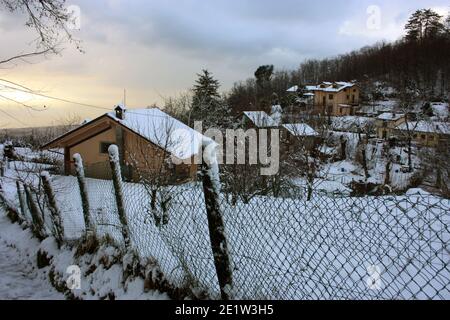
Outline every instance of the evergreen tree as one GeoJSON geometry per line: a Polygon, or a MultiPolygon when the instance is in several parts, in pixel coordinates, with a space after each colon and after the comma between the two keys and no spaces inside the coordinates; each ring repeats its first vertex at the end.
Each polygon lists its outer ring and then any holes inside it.
{"type": "Polygon", "coordinates": [[[417,10],[410,18],[408,22],[405,27],[407,33],[406,38],[409,41],[422,41],[426,39],[435,38],[442,34],[445,30],[444,24],[441,22],[442,18],[439,14],[430,9],[424,9],[420,10],[417,10]]]}
{"type": "Polygon", "coordinates": [[[263,65],[265,66],[261,66],[256,70],[255,75],[256,80],[259,87],[264,88],[266,83],[270,82],[272,78],[274,70],[274,66],[272,65],[263,65]]]}
{"type": "Polygon", "coordinates": [[[199,74],[193,89],[194,94],[193,99],[190,125],[193,125],[194,121],[203,121],[203,127],[207,129],[212,127],[223,128],[228,125],[229,115],[229,109],[221,97],[218,91],[220,87],[219,81],[215,79],[208,70],[202,70],[202,73],[199,74]]]}
{"type": "Polygon", "coordinates": [[[273,76],[274,70],[274,65],[263,65],[258,68],[254,74],[256,79],[257,91],[257,109],[265,111],[270,107],[271,95],[273,92],[271,86],[271,81],[273,76]]]}

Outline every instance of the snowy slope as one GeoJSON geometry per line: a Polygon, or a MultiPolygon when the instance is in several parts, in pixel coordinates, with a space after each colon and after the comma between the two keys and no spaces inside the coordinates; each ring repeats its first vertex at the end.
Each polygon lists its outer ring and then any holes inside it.
{"type": "Polygon", "coordinates": [[[0,208],[0,300],[11,300],[15,299],[26,300],[59,300],[64,299],[64,295],[56,291],[49,282],[47,274],[48,270],[39,270],[36,265],[36,256],[39,246],[39,242],[33,238],[30,232],[22,230],[18,225],[13,225],[4,217],[4,213],[0,208]]]}

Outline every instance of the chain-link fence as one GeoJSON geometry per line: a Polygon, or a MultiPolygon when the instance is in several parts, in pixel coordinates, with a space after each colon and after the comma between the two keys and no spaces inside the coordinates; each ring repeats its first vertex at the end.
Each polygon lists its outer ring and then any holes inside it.
{"type": "MultiPolygon", "coordinates": [[[[246,202],[234,201],[224,194],[219,195],[220,213],[223,217],[233,280],[231,296],[237,299],[450,299],[450,200],[424,193],[373,197],[350,197],[314,192],[311,200],[301,197],[279,198],[268,196],[257,196],[246,202]]],[[[213,298],[220,298],[220,289],[211,241],[204,190],[201,181],[174,186],[160,186],[141,183],[122,183],[124,205],[132,245],[141,257],[151,257],[156,259],[168,280],[176,286],[188,286],[213,298]]],[[[113,181],[86,179],[89,202],[89,213],[99,237],[108,235],[118,243],[124,243],[113,181]]],[[[75,177],[52,176],[51,181],[62,216],[66,239],[75,240],[83,235],[85,227],[80,191],[75,177]]],[[[45,226],[50,233],[48,213],[44,215],[45,226]]],[[[38,181],[34,181],[34,195],[39,194],[38,181]]]]}

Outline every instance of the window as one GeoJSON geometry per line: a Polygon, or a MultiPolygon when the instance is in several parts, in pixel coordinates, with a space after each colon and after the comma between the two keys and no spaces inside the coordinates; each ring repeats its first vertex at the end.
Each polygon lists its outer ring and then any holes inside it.
{"type": "Polygon", "coordinates": [[[426,140],[426,135],[422,134],[421,137],[422,140],[426,140]]]}
{"type": "Polygon", "coordinates": [[[347,100],[350,100],[350,95],[347,95],[347,100]]]}
{"type": "Polygon", "coordinates": [[[428,135],[428,140],[433,141],[434,140],[434,136],[430,135],[429,137],[428,135]]]}
{"type": "Polygon", "coordinates": [[[110,153],[108,151],[109,147],[114,143],[104,142],[100,142],[100,153],[102,154],[106,154],[110,153]]]}
{"type": "Polygon", "coordinates": [[[334,95],[330,94],[329,96],[329,100],[333,100],[334,99],[334,95]]]}

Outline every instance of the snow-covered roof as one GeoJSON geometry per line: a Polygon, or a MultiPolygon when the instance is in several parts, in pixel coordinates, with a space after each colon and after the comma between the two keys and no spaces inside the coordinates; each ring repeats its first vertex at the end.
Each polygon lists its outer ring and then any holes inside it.
{"type": "Polygon", "coordinates": [[[300,87],[296,85],[292,87],[287,90],[287,92],[297,92],[299,88],[300,87]]]}
{"type": "Polygon", "coordinates": [[[339,92],[345,89],[350,88],[356,86],[356,84],[351,82],[333,82],[335,83],[327,82],[322,82],[321,84],[313,86],[305,86],[306,90],[311,91],[336,92],[334,93],[339,92]]]}
{"type": "Polygon", "coordinates": [[[308,125],[303,123],[299,124],[284,124],[283,127],[287,130],[294,136],[318,136],[319,134],[312,128],[308,125]]]}
{"type": "Polygon", "coordinates": [[[377,117],[377,119],[382,120],[391,121],[395,121],[400,119],[404,117],[406,115],[399,113],[383,113],[377,117]]]}
{"type": "Polygon", "coordinates": [[[449,110],[449,106],[447,103],[433,102],[432,105],[433,112],[437,118],[441,119],[445,119],[448,117],[449,117],[450,112],[449,110]]]}
{"type": "Polygon", "coordinates": [[[442,122],[435,122],[419,121],[417,122],[412,122],[404,123],[396,127],[399,130],[405,131],[409,130],[414,132],[431,133],[450,135],[450,123],[442,122]]]}
{"type": "Polygon", "coordinates": [[[107,116],[165,150],[169,152],[174,156],[180,159],[187,159],[198,153],[201,147],[203,139],[206,139],[203,135],[157,108],[149,109],[135,109],[126,111],[125,116],[123,120],[116,118],[114,112],[107,113],[107,116]]]}
{"type": "Polygon", "coordinates": [[[244,114],[255,126],[259,128],[275,127],[278,125],[277,124],[266,112],[262,111],[248,111],[244,112],[244,114]]]}

